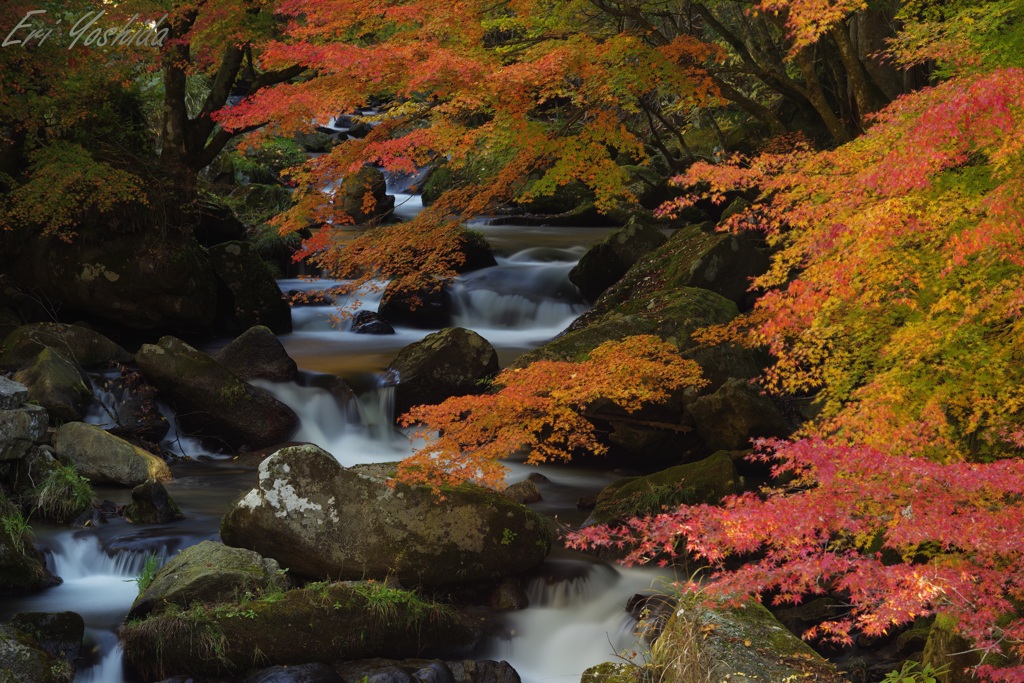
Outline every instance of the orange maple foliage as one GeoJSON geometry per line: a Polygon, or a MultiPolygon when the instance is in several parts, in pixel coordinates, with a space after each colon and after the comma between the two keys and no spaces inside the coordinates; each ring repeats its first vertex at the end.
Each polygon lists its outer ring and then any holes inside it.
{"type": "Polygon", "coordinates": [[[237,129],[269,122],[262,134],[289,134],[346,111],[361,109],[374,99],[385,103],[373,118],[374,130],[363,139],[348,141],[293,172],[295,206],[275,221],[282,235],[315,226],[320,232],[305,250],[336,278],[388,277],[430,283],[452,276],[458,257],[444,242],[462,221],[504,205],[549,195],[568,183],[581,183],[592,189],[597,209],[606,210],[631,199],[627,175],[616,159],[621,155],[641,160],[646,157],[643,141],[626,122],[640,112],[640,99],[657,92],[685,107],[714,100],[717,92],[700,65],[722,57],[718,48],[683,35],[663,46],[652,45],[641,31],[623,30],[617,21],[590,17],[586,7],[572,0],[560,3],[557,10],[534,2],[493,3],[476,0],[453,3],[424,0],[385,4],[347,0],[290,0],[280,3],[279,12],[294,19],[283,39],[266,44],[261,60],[266,69],[301,63],[312,77],[264,91],[217,115],[224,128],[237,129]],[[341,246],[333,233],[353,221],[340,213],[325,188],[369,163],[397,173],[440,163],[456,172],[483,158],[489,161],[474,167],[477,176],[419,215],[410,230],[383,226],[341,246]]]}
{"type": "Polygon", "coordinates": [[[528,464],[570,459],[576,453],[604,454],[608,448],[597,439],[593,425],[586,417],[588,407],[598,403],[610,403],[632,414],[648,403],[665,401],[673,391],[686,387],[698,388],[705,385],[696,362],[679,357],[677,348],[655,336],[643,335],[602,343],[580,362],[538,361],[525,368],[503,370],[494,381],[497,391],[483,395],[451,398],[438,405],[416,407],[400,419],[403,425],[422,425],[417,437],[432,437],[417,453],[400,464],[397,478],[410,483],[427,483],[435,486],[470,481],[498,488],[503,483],[505,468],[497,461],[525,451],[528,464]]]}

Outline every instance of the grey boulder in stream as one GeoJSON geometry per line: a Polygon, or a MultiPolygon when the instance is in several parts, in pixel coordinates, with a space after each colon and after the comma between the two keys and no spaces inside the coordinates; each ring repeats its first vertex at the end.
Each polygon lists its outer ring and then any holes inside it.
{"type": "Polygon", "coordinates": [[[297,428],[299,420],[294,412],[267,392],[248,384],[225,366],[177,338],[165,335],[157,345],[144,344],[136,355],[136,361],[146,378],[171,400],[177,409],[179,420],[189,431],[220,439],[235,448],[244,445],[254,448],[268,447],[286,441],[297,428]]]}
{"type": "Polygon", "coordinates": [[[539,514],[495,492],[468,485],[445,489],[442,500],[426,486],[388,485],[386,466],[344,468],[328,453],[313,445],[283,448],[260,464],[258,486],[236,500],[222,521],[221,536],[226,544],[256,551],[274,559],[294,573],[305,577],[340,579],[381,579],[392,577],[408,585],[442,586],[520,574],[543,562],[549,551],[552,537],[546,522],[539,514]]]}

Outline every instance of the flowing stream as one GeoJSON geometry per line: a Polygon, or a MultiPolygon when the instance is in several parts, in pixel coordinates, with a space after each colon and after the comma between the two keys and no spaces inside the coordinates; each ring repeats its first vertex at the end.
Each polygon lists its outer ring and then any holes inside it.
{"type": "MultiPolygon", "coordinates": [[[[132,526],[120,520],[76,531],[36,524],[37,541],[46,549],[51,570],[63,578],[63,584],[37,595],[8,601],[0,607],[0,619],[19,611],[76,611],[85,618],[87,663],[77,674],[76,682],[119,683],[127,681],[115,632],[137,593],[136,581],[149,555],[165,560],[183,548],[208,539],[218,539],[219,520],[235,497],[255,483],[255,468],[236,466],[227,457],[206,451],[200,442],[177,434],[174,412],[161,408],[173,426],[162,446],[187,458],[171,466],[175,479],[166,486],[186,515],[186,520],[163,526],[132,526]]],[[[331,320],[339,303],[294,308],[294,332],[280,338],[303,372],[301,383],[260,383],[299,415],[302,425],[293,440],[313,442],[331,453],[344,465],[396,461],[410,454],[416,444],[391,427],[395,377],[382,372],[396,352],[432,331],[399,327],[392,336],[354,334],[348,322],[331,320]],[[361,392],[358,406],[341,406],[327,390],[317,387],[317,373],[339,374],[361,392]]],[[[633,594],[649,590],[666,577],[650,570],[624,570],[560,549],[528,580],[529,608],[505,616],[505,636],[483,643],[474,657],[508,660],[527,683],[575,683],[584,669],[635,647],[636,637],[624,605],[633,594]]],[[[456,324],[473,329],[494,344],[503,365],[561,332],[586,307],[566,275],[588,246],[609,233],[603,229],[477,225],[472,226],[483,232],[496,251],[498,265],[459,277],[452,288],[456,324]]],[[[568,524],[577,524],[586,516],[575,508],[579,495],[594,493],[617,478],[610,472],[563,466],[531,468],[511,462],[508,482],[519,481],[538,469],[547,479],[538,483],[544,499],[531,507],[568,524]]],[[[408,218],[421,208],[418,196],[399,194],[397,213],[408,218]]],[[[279,283],[283,291],[321,288],[332,283],[285,279],[279,283]]],[[[127,504],[128,490],[100,487],[97,497],[127,504]]],[[[375,310],[380,298],[379,291],[364,291],[355,307],[375,310]]],[[[110,420],[108,411],[95,410],[89,420],[100,425],[110,420]]],[[[118,397],[98,391],[97,397],[113,408],[118,397]]]]}

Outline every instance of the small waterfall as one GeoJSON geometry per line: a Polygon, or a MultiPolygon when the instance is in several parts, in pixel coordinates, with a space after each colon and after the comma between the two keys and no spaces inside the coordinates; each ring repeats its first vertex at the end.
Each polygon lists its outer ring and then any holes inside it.
{"type": "Polygon", "coordinates": [[[634,632],[636,622],[625,610],[629,597],[639,592],[652,592],[652,586],[659,576],[649,570],[619,569],[585,560],[549,559],[543,568],[553,567],[554,572],[533,581],[527,589],[532,604],[526,609],[509,615],[508,624],[512,638],[494,644],[483,656],[507,660],[519,673],[524,683],[547,683],[551,681],[578,681],[582,671],[601,662],[617,660],[621,654],[636,650],[646,650],[634,632]]]}
{"type": "Polygon", "coordinates": [[[526,587],[530,605],[538,607],[566,608],[591,602],[595,598],[606,593],[618,582],[620,575],[614,568],[604,564],[589,565],[577,561],[553,560],[544,564],[547,575],[532,579],[526,587]]]}
{"type": "Polygon", "coordinates": [[[125,679],[123,660],[123,649],[114,632],[87,629],[86,641],[92,640],[96,651],[103,653],[98,663],[93,666],[79,669],[74,679],[74,683],[122,683],[125,679]]]}
{"type": "Polygon", "coordinates": [[[295,332],[314,332],[347,331],[351,330],[351,316],[338,315],[341,310],[353,315],[361,310],[377,311],[387,281],[381,280],[372,281],[350,294],[339,294],[331,289],[347,286],[350,282],[324,279],[284,279],[277,282],[283,292],[290,294],[303,294],[311,296],[313,292],[322,292],[324,296],[323,301],[294,306],[292,310],[293,328],[295,332]]]}
{"type": "Polygon", "coordinates": [[[474,329],[549,331],[553,337],[588,308],[567,276],[579,258],[575,250],[549,249],[526,250],[498,260],[498,265],[463,275],[455,281],[452,291],[457,325],[474,329]]]}
{"type": "Polygon", "coordinates": [[[257,380],[252,383],[270,392],[273,396],[296,412],[300,419],[300,428],[291,440],[313,443],[330,453],[345,466],[367,463],[391,462],[403,459],[412,453],[413,447],[409,440],[398,436],[392,426],[393,417],[383,417],[393,415],[395,382],[384,377],[368,392],[352,401],[339,401],[336,395],[320,387],[262,381],[257,380]]]}
{"type": "Polygon", "coordinates": [[[394,439],[395,403],[395,397],[396,387],[401,381],[399,370],[390,368],[378,377],[376,388],[378,399],[378,410],[376,429],[378,437],[387,440],[394,439]]]}

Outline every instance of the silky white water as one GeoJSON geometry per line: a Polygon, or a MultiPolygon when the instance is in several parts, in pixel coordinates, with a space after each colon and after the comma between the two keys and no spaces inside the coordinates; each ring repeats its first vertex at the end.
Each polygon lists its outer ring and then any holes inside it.
{"type": "MultiPolygon", "coordinates": [[[[159,406],[172,426],[161,447],[188,459],[173,466],[175,478],[167,487],[186,514],[186,520],[165,526],[131,526],[120,520],[89,530],[37,529],[37,538],[48,550],[52,570],[65,580],[61,586],[3,605],[6,616],[18,611],[77,611],[86,619],[88,644],[98,654],[76,677],[76,683],[124,683],[126,677],[114,632],[137,594],[136,580],[148,554],[166,560],[180,549],[217,536],[220,517],[234,499],[256,480],[251,468],[240,468],[177,429],[176,414],[167,406],[159,406]]],[[[665,578],[650,570],[622,570],[577,554],[560,551],[527,584],[531,607],[505,616],[506,635],[483,644],[474,657],[509,660],[526,683],[577,683],[583,670],[635,648],[633,623],[624,610],[628,599],[637,592],[649,591],[665,578]]],[[[433,331],[398,327],[395,335],[354,334],[346,321],[333,321],[336,305],[312,305],[293,308],[294,332],[280,339],[303,371],[359,375],[378,373],[358,402],[345,405],[305,374],[299,383],[255,382],[297,412],[301,425],[292,440],[315,443],[334,455],[344,465],[398,461],[420,446],[393,428],[394,384],[401,378],[381,372],[400,349],[433,331]]],[[[582,228],[543,229],[518,226],[493,226],[480,221],[472,225],[483,232],[498,254],[496,266],[460,276],[451,287],[454,324],[474,329],[495,346],[503,363],[561,333],[586,307],[567,277],[587,246],[603,238],[609,230],[582,228]]],[[[553,465],[533,469],[512,461],[507,481],[519,481],[538,470],[546,477],[539,485],[545,499],[532,507],[571,526],[583,520],[574,502],[582,494],[592,494],[617,478],[612,473],[553,465]]],[[[379,283],[337,303],[350,310],[376,310],[384,283],[379,283]]],[[[98,389],[97,396],[106,407],[89,413],[89,422],[111,427],[119,396],[98,389]]],[[[398,195],[395,214],[409,219],[422,208],[417,195],[398,195]]],[[[282,291],[330,288],[332,281],[281,280],[282,291]]],[[[100,494],[127,503],[128,491],[103,490],[100,494]]]]}

